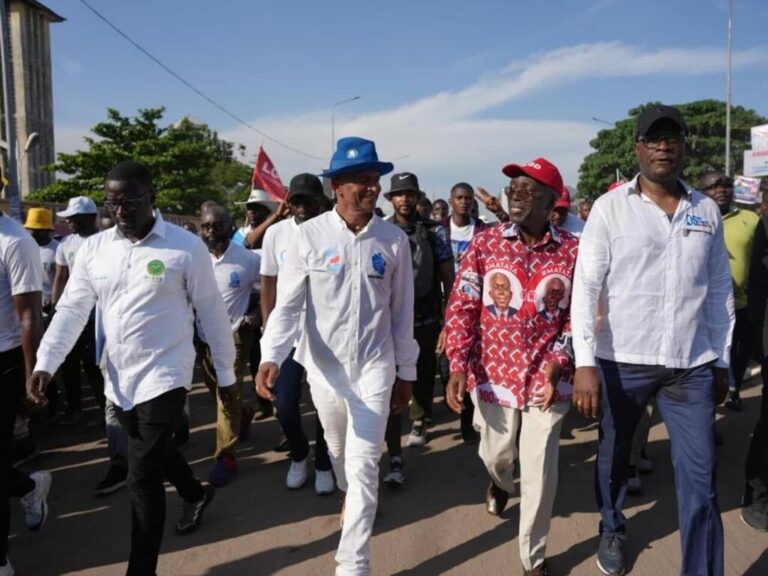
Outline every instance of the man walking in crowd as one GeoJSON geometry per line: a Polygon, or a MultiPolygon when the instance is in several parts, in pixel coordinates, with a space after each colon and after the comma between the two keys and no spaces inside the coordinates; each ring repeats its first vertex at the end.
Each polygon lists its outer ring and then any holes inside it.
{"type": "Polygon", "coordinates": [[[56,270],[55,256],[59,242],[53,238],[53,218],[50,210],[43,208],[30,208],[27,214],[25,226],[35,240],[38,245],[43,269],[43,277],[42,306],[44,312],[50,313],[53,283],[55,278],[56,270]]]}
{"type": "Polygon", "coordinates": [[[12,449],[14,424],[24,401],[24,380],[31,374],[36,351],[42,334],[42,268],[38,246],[20,224],[0,210],[0,373],[2,377],[0,384],[0,513],[0,576],[12,576],[14,571],[8,558],[10,521],[10,496],[19,497],[25,512],[25,524],[33,532],[40,529],[48,514],[47,499],[52,479],[48,472],[36,472],[28,476],[12,466],[12,449]]]}
{"type": "Polygon", "coordinates": [[[432,214],[431,218],[436,221],[440,222],[447,218],[449,214],[450,209],[447,202],[441,198],[434,200],[432,207],[432,214]]]}
{"type": "Polygon", "coordinates": [[[580,236],[584,228],[584,220],[570,213],[571,205],[570,190],[563,185],[563,188],[550,216],[550,220],[552,224],[567,231],[576,236],[580,236]]]}
{"type": "MultiPolygon", "coordinates": [[[[411,249],[414,280],[414,336],[419,346],[419,354],[417,364],[417,378],[413,388],[413,397],[409,414],[413,423],[408,439],[408,446],[423,446],[427,439],[427,426],[432,420],[432,408],[436,363],[436,351],[443,313],[443,294],[449,295],[454,277],[453,257],[445,229],[436,222],[422,218],[416,210],[421,193],[416,175],[406,172],[392,175],[390,189],[384,197],[392,203],[394,214],[387,220],[400,228],[408,237],[411,249]]],[[[386,440],[390,462],[389,471],[383,481],[397,486],[404,482],[402,454],[400,439],[402,423],[402,413],[392,412],[389,417],[386,434],[386,440]]]]}
{"type": "Polygon", "coordinates": [[[260,260],[258,255],[231,240],[232,220],[227,210],[220,205],[212,205],[203,212],[200,227],[202,240],[208,248],[217,286],[224,302],[229,319],[236,354],[234,363],[235,385],[225,389],[219,388],[217,374],[211,349],[208,344],[204,326],[198,322],[196,346],[205,384],[216,399],[217,410],[215,464],[208,477],[209,482],[215,486],[223,486],[230,483],[239,468],[234,452],[238,440],[247,437],[255,409],[244,404],[240,387],[245,373],[258,311],[249,308],[252,288],[258,284],[260,260]]]}
{"type": "MultiPolygon", "coordinates": [[[[461,260],[465,255],[474,236],[484,230],[486,226],[481,220],[472,218],[471,214],[475,200],[473,186],[463,182],[453,185],[450,194],[450,200],[451,214],[440,222],[446,228],[453,254],[455,272],[458,272],[461,260]]],[[[464,400],[465,407],[460,416],[460,428],[463,441],[468,444],[472,444],[478,442],[478,435],[473,426],[473,413],[474,407],[469,393],[467,393],[464,400]]]]}
{"type": "Polygon", "coordinates": [[[584,198],[579,201],[578,206],[578,215],[580,219],[586,222],[590,214],[594,202],[590,199],[584,198]]]}
{"type": "Polygon", "coordinates": [[[380,190],[379,177],[392,171],[392,163],[379,162],[374,142],[356,137],[340,138],[329,167],[321,176],[329,178],[337,199],[337,208],[300,225],[280,271],[280,290],[278,302],[269,319],[262,341],[263,360],[257,376],[257,392],[270,398],[280,367],[294,346],[302,311],[307,308],[295,359],[306,368],[313,400],[323,426],[339,488],[346,492],[342,532],[337,554],[337,576],[370,575],[370,540],[378,499],[378,474],[381,446],[390,409],[401,412],[407,407],[416,373],[418,346],[413,338],[414,283],[408,237],[398,228],[373,215],[380,190]]]}
{"type": "Polygon", "coordinates": [[[244,205],[246,209],[245,224],[235,232],[232,241],[251,249],[260,248],[265,233],[268,228],[287,217],[289,213],[288,205],[284,202],[279,204],[272,200],[265,190],[253,188],[247,201],[234,203],[238,205],[244,205]]]}
{"type": "Polygon", "coordinates": [[[574,404],[588,418],[601,417],[596,473],[596,491],[601,517],[597,565],[604,574],[622,574],[626,568],[624,552],[626,521],[622,511],[627,488],[627,474],[633,431],[652,395],[669,431],[678,503],[682,554],[681,575],[724,575],[723,534],[715,482],[714,410],[727,391],[731,335],[734,321],[732,288],[720,213],[714,202],[679,180],[685,162],[687,126],[678,109],[656,104],[645,109],[637,118],[634,151],[641,171],[635,178],[596,200],[581,239],[572,300],[573,340],[576,364],[574,404]],[[603,303],[601,323],[597,324],[598,301],[603,303]]]}
{"type": "Polygon", "coordinates": [[[747,456],[745,470],[745,489],[742,503],[741,516],[744,522],[753,528],[762,531],[768,531],[768,305],[768,228],[768,215],[763,215],[759,221],[755,232],[749,272],[748,288],[749,315],[753,320],[755,329],[754,334],[760,343],[762,376],[762,392],[759,416],[752,435],[747,456]]]}
{"type": "MultiPolygon", "coordinates": [[[[95,422],[103,421],[105,404],[104,395],[104,380],[96,358],[95,314],[92,312],[74,347],[65,360],[61,371],[67,404],[66,412],[59,422],[64,425],[72,425],[78,423],[82,417],[81,402],[81,368],[85,375],[99,408],[99,416],[95,422]]],[[[66,210],[56,213],[60,217],[65,218],[71,233],[63,239],[57,249],[55,261],[56,270],[52,293],[52,303],[55,307],[67,283],[79,249],[87,238],[99,232],[97,225],[98,211],[93,199],[83,196],[70,198],[66,210]]]]}
{"type": "Polygon", "coordinates": [[[734,181],[721,171],[711,171],[701,177],[698,184],[699,190],[713,199],[718,206],[722,217],[724,238],[729,260],[734,296],[735,318],[730,359],[731,379],[725,405],[730,410],[741,411],[742,407],[740,392],[746,370],[752,355],[754,331],[747,306],[747,284],[753,239],[759,218],[754,212],[733,206],[734,181]]]}
{"type": "MultiPolygon", "coordinates": [[[[268,229],[264,238],[261,265],[262,284],[261,303],[265,326],[274,309],[278,292],[278,278],[290,246],[295,243],[300,224],[308,221],[320,214],[324,192],[319,177],[306,173],[295,176],[290,182],[287,203],[291,211],[291,217],[276,224],[268,229]]],[[[277,416],[289,447],[291,462],[286,479],[286,487],[293,490],[301,488],[307,480],[310,448],[309,441],[302,428],[300,406],[304,368],[293,357],[294,349],[282,364],[273,392],[277,416]]],[[[316,417],[315,426],[315,490],[318,495],[331,494],[335,489],[332,467],[320,419],[316,417]]],[[[304,323],[303,311],[296,334],[296,344],[300,341],[304,323]]]]}
{"type": "Polygon", "coordinates": [[[541,294],[542,288],[556,280],[564,286],[571,283],[578,246],[576,237],[549,224],[549,216],[562,188],[562,178],[556,167],[541,157],[525,165],[509,164],[502,172],[512,179],[508,191],[510,224],[492,228],[476,237],[461,263],[457,285],[449,301],[446,323],[447,349],[451,371],[445,399],[454,411],[461,413],[464,394],[469,388],[475,396],[474,426],[480,431],[479,454],[492,478],[486,494],[486,510],[493,515],[501,515],[514,488],[515,461],[519,455],[521,492],[519,534],[520,557],[526,575],[546,576],[546,545],[557,486],[560,428],[569,407],[573,369],[569,339],[568,294],[563,293],[558,303],[563,313],[548,318],[537,314],[545,303],[527,301],[520,292],[515,293],[511,309],[517,309],[511,319],[501,319],[488,311],[487,305],[493,298],[493,279],[504,276],[509,286],[511,277],[525,294],[541,294]],[[519,454],[515,441],[519,430],[519,454]]]}
{"type": "Polygon", "coordinates": [[[195,312],[212,351],[219,387],[231,387],[235,382],[233,367],[235,358],[230,323],[209,262],[209,255],[200,239],[165,221],[155,208],[156,194],[148,166],[130,161],[117,164],[105,178],[106,206],[118,226],[84,241],[52,322],[40,345],[35,369],[26,386],[31,401],[44,403],[46,386],[83,329],[95,304],[102,314],[105,337],[104,359],[108,398],[120,408],[119,415],[129,434],[128,459],[132,517],[131,549],[127,575],[155,575],[165,518],[165,478],[174,484],[183,501],[182,515],[176,526],[177,533],[186,534],[200,527],[203,511],[213,498],[213,487],[203,487],[173,443],[173,432],[181,425],[186,392],[191,384],[195,353],[193,345],[193,320],[195,312]]]}

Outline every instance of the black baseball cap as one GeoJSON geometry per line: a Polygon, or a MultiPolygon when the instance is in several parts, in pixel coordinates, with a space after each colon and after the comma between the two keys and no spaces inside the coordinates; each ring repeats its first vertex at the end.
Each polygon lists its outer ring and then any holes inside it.
{"type": "Polygon", "coordinates": [[[404,172],[402,173],[394,174],[391,178],[390,190],[384,194],[385,198],[389,200],[394,192],[407,191],[414,191],[421,194],[418,179],[415,174],[408,172],[404,172]]]}
{"type": "Polygon", "coordinates": [[[681,132],[687,136],[689,132],[687,125],[681,113],[677,108],[666,105],[659,104],[645,108],[637,118],[635,133],[635,139],[645,136],[654,124],[661,120],[669,120],[678,126],[681,132]]]}
{"type": "Polygon", "coordinates": [[[298,196],[320,196],[324,195],[324,192],[322,184],[319,178],[312,174],[306,173],[302,173],[293,177],[290,182],[287,198],[289,199],[298,196]]]}

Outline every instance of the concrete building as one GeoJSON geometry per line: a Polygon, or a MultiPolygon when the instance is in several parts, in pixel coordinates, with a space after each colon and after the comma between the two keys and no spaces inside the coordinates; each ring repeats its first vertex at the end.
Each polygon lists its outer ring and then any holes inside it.
{"type": "MultiPolygon", "coordinates": [[[[13,102],[15,107],[18,171],[22,198],[35,189],[52,184],[55,178],[53,173],[42,171],[39,167],[55,162],[51,57],[49,28],[51,23],[61,23],[64,19],[41,3],[34,0],[0,0],[5,2],[9,25],[4,29],[9,30],[13,102]]],[[[5,175],[8,149],[4,147],[1,162],[5,175]]],[[[1,139],[7,143],[4,122],[0,122],[1,139]]],[[[0,112],[5,115],[4,103],[0,97],[0,112]]]]}

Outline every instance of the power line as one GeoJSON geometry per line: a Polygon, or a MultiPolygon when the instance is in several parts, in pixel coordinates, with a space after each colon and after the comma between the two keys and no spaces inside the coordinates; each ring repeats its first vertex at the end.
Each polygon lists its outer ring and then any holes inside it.
{"type": "Polygon", "coordinates": [[[141,52],[173,77],[206,101],[231,118],[266,139],[282,147],[295,153],[322,162],[326,161],[324,159],[302,151],[278,140],[255,127],[225,107],[214,100],[192,84],[156,57],[113,23],[85,0],[80,0],[81,3],[107,25],[141,52]]]}

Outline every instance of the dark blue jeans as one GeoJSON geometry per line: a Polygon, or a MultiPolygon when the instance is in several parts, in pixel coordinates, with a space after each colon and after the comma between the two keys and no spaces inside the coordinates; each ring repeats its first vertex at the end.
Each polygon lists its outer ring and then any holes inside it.
{"type": "Polygon", "coordinates": [[[682,551],[682,575],[720,576],[724,574],[723,531],[716,491],[716,461],[714,441],[715,406],[712,364],[684,370],[613,362],[600,359],[599,363],[603,377],[596,479],[596,495],[601,514],[601,534],[624,534],[626,520],[622,512],[627,486],[627,474],[633,434],[646,403],[653,395],[668,430],[675,476],[682,551]]]}
{"type": "MultiPolygon", "coordinates": [[[[294,360],[292,351],[281,367],[273,391],[275,398],[274,405],[279,423],[288,441],[291,459],[296,462],[306,459],[309,453],[309,441],[302,427],[300,406],[304,368],[294,360]]],[[[322,426],[317,415],[315,421],[316,435],[315,458],[315,470],[326,471],[331,470],[331,464],[322,426]]]]}

